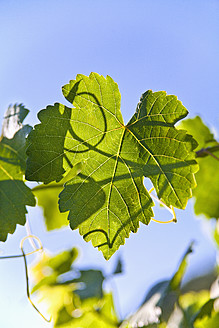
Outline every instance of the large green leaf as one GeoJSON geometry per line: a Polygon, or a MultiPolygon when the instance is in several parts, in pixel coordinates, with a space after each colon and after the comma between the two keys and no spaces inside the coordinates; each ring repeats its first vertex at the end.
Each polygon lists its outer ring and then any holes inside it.
{"type": "Polygon", "coordinates": [[[29,145],[27,151],[28,157],[26,175],[26,179],[48,183],[52,181],[60,181],[64,175],[76,164],[80,162],[84,163],[81,173],[66,183],[64,189],[61,193],[59,202],[61,212],[69,211],[68,218],[72,229],[79,228],[80,233],[86,241],[91,240],[94,246],[99,248],[107,260],[123,243],[131,231],[136,232],[139,226],[139,221],[148,224],[153,214],[152,210],[153,202],[148,192],[143,185],[143,177],[149,177],[155,187],[158,197],[168,205],[184,208],[191,193],[191,188],[195,187],[194,173],[197,169],[193,150],[197,143],[184,131],[175,129],[174,124],[187,115],[187,111],[180,101],[174,96],[166,95],[165,91],[157,92],[147,91],[142,97],[134,115],[127,125],[124,125],[120,109],[120,95],[117,84],[108,76],[105,78],[95,73],[91,73],[89,77],[78,75],[76,79],[63,87],[63,93],[66,99],[74,105],[73,109],[57,103],[39,112],[38,116],[41,122],[30,134],[28,139],[29,145]]]}
{"type": "MultiPolygon", "coordinates": [[[[205,153],[206,157],[198,157],[197,160],[199,164],[199,170],[196,175],[197,187],[194,191],[193,194],[196,199],[194,208],[196,214],[205,214],[206,217],[211,218],[219,218],[219,161],[213,157],[209,153],[205,153]]],[[[214,148],[219,146],[219,143],[215,139],[213,135],[209,129],[202,121],[200,117],[196,117],[193,119],[184,120],[181,124],[180,127],[184,128],[191,134],[195,137],[199,145],[197,149],[197,155],[199,156],[201,149],[207,149],[207,151],[214,148]]],[[[214,151],[212,154],[218,158],[219,158],[219,148],[218,151],[214,151]]]]}
{"type": "Polygon", "coordinates": [[[35,200],[31,191],[24,183],[25,160],[26,158],[25,150],[26,136],[31,131],[31,127],[27,125],[22,127],[22,122],[28,111],[22,106],[9,107],[4,118],[2,135],[0,145],[0,241],[6,241],[8,233],[12,234],[15,230],[17,224],[24,225],[26,220],[24,215],[27,213],[26,206],[35,206],[35,200]],[[16,132],[15,133],[12,139],[7,138],[13,131],[16,132]]]}

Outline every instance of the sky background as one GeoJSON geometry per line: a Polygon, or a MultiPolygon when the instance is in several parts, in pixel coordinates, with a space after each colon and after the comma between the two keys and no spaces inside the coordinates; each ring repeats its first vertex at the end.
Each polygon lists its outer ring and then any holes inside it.
{"type": "MultiPolygon", "coordinates": [[[[9,104],[22,102],[31,111],[25,122],[31,125],[38,123],[37,116],[38,111],[55,102],[67,103],[61,93],[61,86],[74,79],[77,73],[88,75],[93,71],[105,76],[109,75],[118,83],[122,98],[121,108],[125,123],[132,116],[142,93],[149,89],[154,91],[165,90],[169,94],[175,94],[189,111],[189,118],[199,114],[214,131],[219,130],[219,101],[218,97],[219,55],[219,0],[169,1],[140,0],[124,1],[71,0],[24,1],[0,0],[0,112],[2,117],[9,104]]],[[[198,273],[203,273],[215,264],[215,248],[210,236],[210,225],[202,217],[196,218],[193,213],[193,200],[190,200],[185,211],[177,210],[178,224],[161,225],[151,222],[149,226],[141,225],[137,234],[132,234],[110,261],[106,262],[101,253],[92,247],[90,243],[85,243],[78,233],[67,228],[47,233],[40,208],[28,208],[28,215],[33,233],[41,239],[44,247],[52,252],[57,252],[73,246],[79,247],[81,255],[77,263],[80,268],[101,268],[106,273],[111,271],[119,255],[123,259],[125,273],[114,279],[117,289],[115,293],[119,314],[123,317],[138,307],[151,285],[161,279],[170,277],[174,272],[181,257],[191,240],[196,240],[195,251],[190,257],[187,279],[198,273]]],[[[23,259],[0,261],[0,326],[6,328],[11,328],[19,326],[37,328],[49,327],[29,304],[25,292],[25,277],[23,259]]],[[[15,234],[8,237],[7,243],[0,243],[0,252],[4,255],[19,254],[19,242],[26,233],[25,227],[17,227],[15,234]]],[[[169,213],[161,209],[155,210],[157,219],[170,219],[169,213]]],[[[34,256],[29,258],[29,263],[34,260],[34,256]]]]}

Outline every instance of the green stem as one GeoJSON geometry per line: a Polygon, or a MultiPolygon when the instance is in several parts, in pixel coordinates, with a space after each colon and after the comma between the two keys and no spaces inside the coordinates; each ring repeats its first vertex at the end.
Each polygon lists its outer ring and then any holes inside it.
{"type": "Polygon", "coordinates": [[[196,157],[205,157],[209,155],[211,156],[217,160],[219,160],[219,158],[215,155],[212,153],[219,151],[219,143],[218,145],[210,147],[204,148],[203,148],[200,150],[196,152],[196,157]]]}
{"type": "Polygon", "coordinates": [[[50,184],[46,185],[42,184],[32,188],[32,191],[35,191],[49,189],[55,189],[62,188],[63,186],[63,184],[58,183],[55,185],[56,184],[48,185],[50,184]]]}

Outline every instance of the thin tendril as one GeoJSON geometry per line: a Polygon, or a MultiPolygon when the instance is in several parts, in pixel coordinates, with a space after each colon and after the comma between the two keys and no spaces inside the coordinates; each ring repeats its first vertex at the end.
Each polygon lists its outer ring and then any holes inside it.
{"type": "Polygon", "coordinates": [[[164,224],[173,222],[175,223],[177,222],[176,215],[174,209],[173,205],[172,207],[171,205],[170,208],[164,203],[154,195],[152,194],[151,194],[154,189],[154,187],[152,187],[149,191],[149,193],[154,200],[155,200],[163,206],[173,215],[172,219],[167,221],[163,221],[157,220],[153,218],[151,218],[151,220],[157,223],[161,223],[164,224]]]}
{"type": "MultiPolygon", "coordinates": [[[[5,256],[0,257],[0,259],[8,259],[15,258],[19,258],[23,257],[23,254],[19,254],[21,255],[17,255],[5,256]]],[[[27,256],[35,253],[42,250],[42,248],[39,248],[31,252],[25,254],[25,256],[27,256]]]]}
{"type": "MultiPolygon", "coordinates": [[[[26,285],[26,289],[27,297],[29,301],[34,308],[41,316],[46,322],[50,322],[51,320],[51,318],[48,320],[38,309],[34,304],[31,299],[30,297],[29,286],[29,280],[27,264],[26,257],[27,256],[43,250],[43,247],[41,242],[39,238],[36,236],[30,234],[30,235],[24,237],[21,241],[20,246],[22,254],[21,255],[17,255],[5,256],[0,257],[0,259],[5,259],[18,258],[23,257],[25,266],[26,285]],[[34,242],[35,247],[34,245],[35,250],[27,253],[25,254],[23,247],[24,241],[30,238],[33,242],[34,240],[38,242],[38,248],[36,248],[37,246],[34,242]]],[[[33,247],[32,243],[31,244],[33,247]]]]}
{"type": "Polygon", "coordinates": [[[219,158],[208,150],[206,148],[205,153],[206,153],[211,156],[218,161],[219,161],[219,158]]]}
{"type": "MultiPolygon", "coordinates": [[[[25,226],[27,234],[27,236],[29,236],[33,235],[31,229],[30,223],[28,218],[28,214],[26,217],[26,222],[25,226]]],[[[28,239],[32,248],[36,250],[37,249],[37,245],[35,239],[31,237],[28,238],[30,239],[28,239]]]]}
{"type": "MultiPolygon", "coordinates": [[[[27,266],[26,255],[23,248],[24,241],[29,238],[37,240],[37,243],[38,241],[40,247],[39,248],[38,250],[40,250],[44,249],[43,248],[42,244],[39,238],[33,235],[29,235],[25,237],[21,240],[20,246],[22,253],[22,254],[24,261],[25,266],[26,284],[26,289],[27,297],[29,301],[34,308],[41,316],[46,322],[50,322],[51,320],[51,316],[49,320],[41,313],[32,301],[30,297],[29,286],[29,281],[28,270],[27,266]]],[[[36,253],[34,252],[38,251],[36,250],[31,253],[36,253]]]]}

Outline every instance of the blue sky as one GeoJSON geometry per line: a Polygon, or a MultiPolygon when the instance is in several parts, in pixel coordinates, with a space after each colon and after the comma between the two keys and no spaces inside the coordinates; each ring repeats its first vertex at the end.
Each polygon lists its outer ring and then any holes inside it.
{"type": "MultiPolygon", "coordinates": [[[[0,105],[1,117],[10,103],[23,102],[31,111],[26,122],[33,125],[38,122],[36,114],[47,105],[56,102],[66,103],[60,88],[79,73],[87,75],[93,71],[105,76],[109,75],[118,83],[122,98],[122,113],[126,123],[132,115],[142,93],[147,90],[164,90],[168,93],[177,95],[189,111],[190,118],[198,114],[214,129],[219,130],[218,98],[219,54],[219,2],[211,0],[154,1],[150,0],[103,1],[91,0],[74,1],[66,0],[28,1],[0,0],[0,39],[1,43],[0,62],[0,105]]],[[[152,222],[148,227],[142,225],[137,234],[132,234],[119,251],[124,263],[125,273],[116,279],[118,301],[122,316],[135,309],[142,300],[149,287],[157,280],[168,277],[173,273],[182,254],[192,239],[196,240],[195,252],[190,258],[188,277],[214,264],[215,250],[208,234],[209,226],[205,220],[194,218],[191,200],[185,211],[177,211],[178,224],[160,225],[152,222]]],[[[17,322],[22,322],[22,327],[49,327],[32,308],[25,296],[25,280],[23,262],[19,259],[0,263],[0,283],[1,287],[0,310],[0,322],[2,327],[9,328],[17,326],[17,322]]],[[[116,260],[117,254],[107,263],[100,253],[82,240],[77,231],[64,230],[46,233],[40,209],[29,209],[29,219],[34,234],[38,235],[47,249],[56,252],[67,247],[78,246],[81,250],[81,255],[78,265],[85,267],[99,267],[109,273],[116,260]]],[[[0,243],[0,250],[5,254],[19,254],[19,241],[26,233],[24,227],[18,227],[15,234],[9,237],[5,244],[0,243]]],[[[169,218],[169,214],[159,208],[156,212],[157,218],[169,218]]]]}

